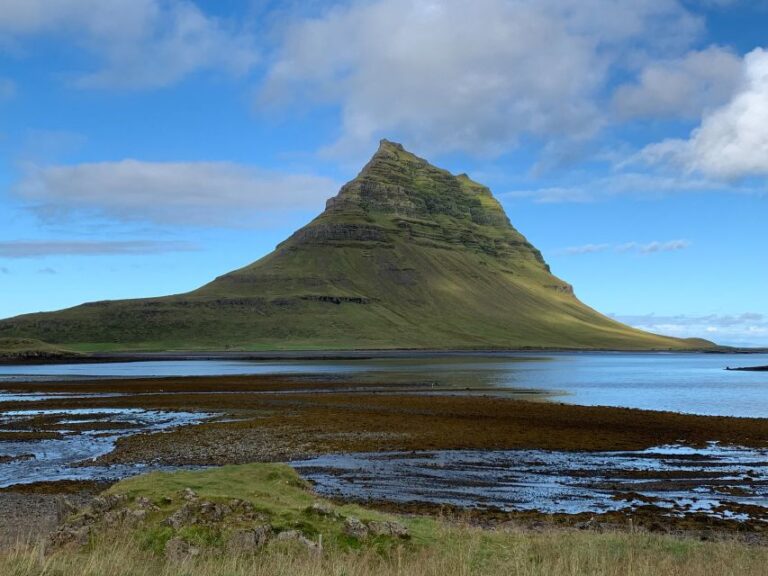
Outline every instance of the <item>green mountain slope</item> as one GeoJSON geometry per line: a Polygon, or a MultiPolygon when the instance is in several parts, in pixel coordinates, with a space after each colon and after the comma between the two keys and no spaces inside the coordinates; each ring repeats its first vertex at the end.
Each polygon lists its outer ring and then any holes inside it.
{"type": "Polygon", "coordinates": [[[31,338],[0,338],[0,363],[9,362],[32,361],[55,360],[69,358],[79,356],[75,353],[56,346],[32,339],[31,338]]]}
{"type": "Polygon", "coordinates": [[[541,255],[511,224],[490,190],[463,175],[454,176],[409,153],[399,145],[385,141],[358,176],[342,188],[323,213],[259,261],[220,277],[191,293],[160,298],[91,303],[58,312],[26,315],[0,322],[0,336],[24,336],[91,349],[224,349],[480,348],[683,349],[710,345],[704,341],[683,341],[642,332],[613,321],[579,302],[569,285],[551,274],[541,255]]]}

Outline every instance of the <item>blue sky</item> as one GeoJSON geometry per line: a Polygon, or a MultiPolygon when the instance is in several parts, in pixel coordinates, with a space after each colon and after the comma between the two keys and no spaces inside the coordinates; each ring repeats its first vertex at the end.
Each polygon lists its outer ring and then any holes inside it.
{"type": "Polygon", "coordinates": [[[465,172],[492,188],[517,228],[542,250],[555,273],[573,284],[578,295],[591,306],[640,327],[679,336],[703,336],[728,344],[768,346],[768,241],[766,179],[768,175],[768,3],[760,0],[381,0],[326,2],[139,0],[0,0],[0,317],[59,308],[91,300],[147,296],[186,291],[260,257],[319,211],[342,183],[353,177],[384,136],[455,172],[465,172]]]}

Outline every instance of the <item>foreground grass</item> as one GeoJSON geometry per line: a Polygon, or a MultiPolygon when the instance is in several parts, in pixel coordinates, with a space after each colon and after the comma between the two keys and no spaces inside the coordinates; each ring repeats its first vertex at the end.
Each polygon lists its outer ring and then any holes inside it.
{"type": "Polygon", "coordinates": [[[108,494],[125,495],[125,507],[147,499],[153,502],[152,512],[138,525],[95,525],[86,546],[72,545],[52,550],[43,544],[20,545],[0,554],[0,574],[4,576],[304,576],[395,576],[508,575],[531,576],[624,576],[765,575],[768,564],[768,548],[743,544],[734,540],[711,542],[638,532],[593,532],[551,529],[538,532],[513,528],[485,529],[435,518],[394,516],[352,505],[333,505],[314,496],[291,468],[277,463],[222,467],[198,472],[157,473],[126,480],[112,487],[108,494]],[[222,544],[230,531],[243,527],[236,518],[213,524],[204,522],[172,529],[162,520],[185,505],[183,495],[187,489],[193,489],[201,500],[216,503],[236,498],[251,502],[260,518],[266,518],[275,534],[297,529],[313,541],[323,541],[323,550],[312,549],[298,541],[274,537],[258,550],[235,551],[222,544]],[[397,521],[408,528],[410,539],[383,537],[357,539],[344,532],[344,519],[352,516],[364,521],[397,521]],[[167,559],[162,550],[171,537],[185,539],[200,547],[199,556],[167,559]],[[318,515],[317,504],[331,509],[318,515]]]}
{"type": "Polygon", "coordinates": [[[212,555],[174,564],[149,553],[132,540],[102,542],[85,552],[62,551],[50,556],[43,555],[38,548],[20,547],[0,559],[0,574],[7,576],[209,576],[257,576],[264,575],[307,576],[321,575],[352,576],[393,575],[404,576],[493,575],[544,576],[623,576],[765,575],[768,558],[768,550],[732,542],[703,542],[651,535],[620,533],[602,534],[553,531],[541,533],[507,531],[440,525],[434,544],[416,548],[399,547],[384,555],[372,550],[343,551],[331,548],[318,556],[295,546],[268,547],[263,553],[251,556],[212,555]]]}

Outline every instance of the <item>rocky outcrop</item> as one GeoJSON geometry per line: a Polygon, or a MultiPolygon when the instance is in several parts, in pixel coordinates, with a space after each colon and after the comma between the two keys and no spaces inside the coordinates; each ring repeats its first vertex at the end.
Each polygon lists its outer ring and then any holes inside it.
{"type": "Polygon", "coordinates": [[[289,239],[292,243],[299,244],[309,243],[318,244],[343,243],[352,242],[385,242],[389,239],[386,230],[372,225],[354,224],[316,223],[303,228],[292,235],[289,239]]]}
{"type": "Polygon", "coordinates": [[[407,539],[411,537],[406,526],[398,522],[392,521],[370,521],[364,522],[354,517],[350,517],[345,520],[344,529],[345,534],[358,540],[363,540],[370,537],[390,537],[400,539],[407,539]]]}
{"type": "MultiPolygon", "coordinates": [[[[49,542],[52,548],[85,546],[95,538],[111,533],[123,537],[129,530],[141,530],[143,534],[149,529],[166,537],[160,549],[169,562],[185,562],[207,553],[238,555],[253,555],[269,545],[298,546],[313,554],[321,554],[323,550],[323,534],[318,532],[308,533],[304,530],[311,524],[301,521],[294,527],[285,527],[280,518],[272,519],[264,512],[257,510],[251,502],[239,499],[215,500],[200,497],[194,490],[187,488],[173,496],[154,501],[142,496],[132,498],[123,494],[107,494],[94,498],[87,507],[62,506],[61,525],[51,536],[49,542]],[[219,544],[201,545],[199,539],[189,540],[189,533],[209,534],[209,540],[219,544]]],[[[314,518],[323,526],[337,526],[337,533],[343,533],[360,540],[379,538],[398,540],[410,538],[407,528],[398,522],[386,520],[370,520],[365,522],[346,516],[328,502],[316,502],[302,511],[307,520],[314,518]]]]}

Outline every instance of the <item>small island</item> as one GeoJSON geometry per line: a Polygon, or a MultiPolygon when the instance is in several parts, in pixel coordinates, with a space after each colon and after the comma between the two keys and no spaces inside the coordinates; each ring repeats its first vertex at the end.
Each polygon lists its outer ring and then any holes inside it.
{"type": "Polygon", "coordinates": [[[736,367],[734,368],[730,367],[726,367],[726,371],[768,371],[768,366],[750,366],[746,367],[736,367]]]}

